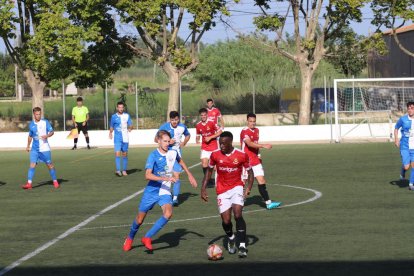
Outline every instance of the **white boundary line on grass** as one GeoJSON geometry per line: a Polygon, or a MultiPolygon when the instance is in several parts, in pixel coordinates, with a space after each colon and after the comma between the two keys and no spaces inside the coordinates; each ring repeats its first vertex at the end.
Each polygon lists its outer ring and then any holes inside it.
{"type": "MultiPolygon", "coordinates": [[[[0,272],[0,276],[6,273],[20,265],[22,263],[32,258],[56,243],[61,240],[67,237],[73,233],[77,231],[82,227],[88,224],[97,218],[102,215],[135,197],[144,192],[144,188],[135,193],[107,207],[95,214],[73,227],[69,229],[57,237],[49,241],[11,264],[4,268],[0,272]]],[[[202,163],[197,163],[197,164],[190,166],[189,169],[197,166],[202,163]]]]}
{"type": "MultiPolygon", "coordinates": [[[[269,185],[273,185],[286,187],[291,188],[306,190],[314,193],[315,195],[313,197],[306,200],[281,206],[278,209],[291,207],[308,203],[315,201],[322,197],[322,192],[313,189],[290,185],[276,184],[266,184],[269,185]]],[[[220,215],[212,215],[214,216],[210,216],[191,218],[174,220],[170,220],[169,223],[172,223],[183,222],[201,220],[215,218],[220,217],[220,215]]],[[[81,231],[88,230],[105,229],[118,228],[127,227],[131,225],[129,224],[125,224],[123,225],[119,225],[105,226],[95,227],[83,228],[79,230],[81,231]]],[[[266,211],[268,209],[262,208],[259,209],[247,211],[243,211],[243,214],[249,213],[253,213],[262,211],[266,211]]],[[[151,225],[155,223],[156,222],[152,222],[148,223],[144,223],[144,225],[151,225]]]]}

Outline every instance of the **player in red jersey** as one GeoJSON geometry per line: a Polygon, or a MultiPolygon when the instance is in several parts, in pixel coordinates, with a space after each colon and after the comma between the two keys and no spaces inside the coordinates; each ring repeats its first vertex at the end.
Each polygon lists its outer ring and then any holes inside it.
{"type": "MultiPolygon", "coordinates": [[[[241,131],[240,138],[242,149],[249,157],[250,163],[254,176],[258,182],[258,186],[259,192],[266,204],[266,208],[270,210],[279,207],[281,204],[281,202],[275,202],[270,200],[268,193],[266,189],[266,181],[264,176],[264,172],[259,152],[259,148],[271,149],[273,145],[269,144],[259,144],[259,130],[256,126],[256,115],[250,112],[247,116],[247,126],[241,131]]],[[[243,177],[246,178],[246,176],[243,177]]]]}
{"type": "Polygon", "coordinates": [[[202,107],[199,111],[201,121],[196,124],[196,144],[200,143],[200,137],[201,139],[201,153],[200,157],[202,166],[203,174],[205,175],[208,168],[208,162],[212,152],[218,149],[218,142],[216,138],[222,133],[222,131],[217,124],[210,120],[208,120],[207,109],[202,107]]]}
{"type": "Polygon", "coordinates": [[[213,121],[214,123],[219,124],[218,120],[220,117],[220,125],[221,129],[224,129],[224,120],[220,111],[217,107],[214,106],[214,101],[211,99],[207,99],[207,103],[208,119],[213,121]]]}
{"type": "Polygon", "coordinates": [[[249,158],[247,154],[238,149],[235,149],[232,144],[233,136],[231,132],[225,131],[219,137],[220,150],[214,151],[211,155],[207,172],[203,180],[201,191],[201,199],[208,202],[208,195],[206,190],[207,184],[215,166],[217,171],[216,188],[218,206],[222,221],[222,226],[228,238],[227,248],[230,254],[236,253],[236,243],[231,220],[233,212],[236,223],[236,228],[239,244],[238,252],[240,258],[247,257],[246,241],[246,224],[243,218],[242,213],[245,198],[252,187],[254,178],[250,168],[249,158]],[[241,177],[243,172],[243,168],[247,170],[248,174],[248,188],[245,193],[243,192],[244,184],[241,177]]]}

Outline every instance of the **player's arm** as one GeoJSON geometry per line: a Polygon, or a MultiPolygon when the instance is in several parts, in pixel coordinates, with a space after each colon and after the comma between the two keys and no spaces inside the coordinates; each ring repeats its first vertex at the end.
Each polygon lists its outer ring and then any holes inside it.
{"type": "Polygon", "coordinates": [[[191,172],[190,172],[188,168],[183,160],[183,159],[180,158],[180,161],[178,162],[181,166],[185,172],[186,172],[191,185],[195,188],[197,187],[197,183],[194,177],[191,172]]]}
{"type": "Polygon", "coordinates": [[[30,147],[32,140],[32,138],[29,134],[28,138],[26,150],[28,153],[30,151],[30,147]]]}
{"type": "Polygon", "coordinates": [[[213,167],[211,167],[210,164],[205,175],[204,176],[202,183],[201,192],[201,199],[206,202],[208,202],[208,194],[206,189],[207,187],[207,185],[213,173],[213,167]]]}
{"type": "Polygon", "coordinates": [[[113,138],[114,124],[113,115],[111,118],[110,124],[109,135],[109,139],[112,139],[113,138]]]}
{"type": "Polygon", "coordinates": [[[54,135],[54,131],[49,121],[46,121],[47,134],[42,136],[41,138],[45,140],[50,137],[54,135]]]}
{"type": "Polygon", "coordinates": [[[199,144],[200,142],[201,135],[197,134],[196,137],[196,144],[199,144]]]}
{"type": "Polygon", "coordinates": [[[72,113],[72,121],[74,126],[77,127],[76,120],[75,121],[75,117],[72,113]]]}
{"type": "Polygon", "coordinates": [[[221,128],[219,128],[216,132],[216,133],[208,137],[206,137],[206,142],[208,142],[214,139],[215,139],[220,136],[222,132],[223,132],[221,128]]]}
{"type": "Polygon", "coordinates": [[[173,177],[162,176],[158,176],[152,173],[152,169],[146,169],[145,174],[145,176],[146,180],[159,181],[169,181],[174,182],[177,180],[173,177]]]}
{"type": "Polygon", "coordinates": [[[394,131],[394,140],[395,140],[394,142],[397,147],[401,146],[400,145],[400,142],[398,137],[399,131],[399,129],[395,128],[394,131]]]}
{"type": "Polygon", "coordinates": [[[246,144],[248,147],[260,149],[261,148],[271,149],[272,147],[272,145],[270,144],[263,144],[255,143],[249,138],[244,138],[244,140],[243,140],[246,144]]]}
{"type": "Polygon", "coordinates": [[[248,183],[246,190],[245,188],[245,197],[247,197],[249,195],[253,185],[254,181],[254,176],[253,172],[251,168],[250,168],[247,170],[248,174],[247,184],[248,183]]]}
{"type": "Polygon", "coordinates": [[[127,123],[128,127],[127,127],[129,132],[131,132],[133,128],[131,117],[128,113],[128,122],[127,123]]]}
{"type": "Polygon", "coordinates": [[[220,118],[220,123],[221,129],[224,129],[225,125],[223,116],[222,115],[218,118],[220,118]]]}
{"type": "Polygon", "coordinates": [[[191,137],[191,136],[188,132],[188,135],[186,135],[181,145],[179,146],[182,147],[183,147],[187,144],[191,137]]]}
{"type": "Polygon", "coordinates": [[[86,114],[86,118],[85,123],[84,121],[82,125],[85,126],[87,123],[90,117],[89,118],[89,113],[86,114]]]}

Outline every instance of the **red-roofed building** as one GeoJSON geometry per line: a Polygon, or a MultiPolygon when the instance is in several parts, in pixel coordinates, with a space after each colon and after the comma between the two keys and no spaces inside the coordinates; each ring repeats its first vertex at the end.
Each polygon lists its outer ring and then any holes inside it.
{"type": "MultiPolygon", "coordinates": [[[[414,57],[404,53],[396,43],[391,30],[383,31],[383,37],[388,47],[388,54],[384,56],[379,55],[373,51],[368,54],[368,74],[370,78],[402,77],[414,77],[414,57]]],[[[400,42],[406,49],[413,53],[414,53],[414,24],[410,25],[404,26],[396,30],[397,35],[400,42]]]]}

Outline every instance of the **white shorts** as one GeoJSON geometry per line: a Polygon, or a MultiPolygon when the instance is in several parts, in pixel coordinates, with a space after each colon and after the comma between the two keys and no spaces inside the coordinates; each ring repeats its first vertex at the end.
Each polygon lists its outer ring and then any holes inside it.
{"type": "MultiPolygon", "coordinates": [[[[254,177],[263,176],[264,176],[264,170],[262,164],[257,164],[259,165],[252,166],[251,168],[253,172],[254,177]]],[[[244,180],[248,179],[248,175],[247,170],[243,168],[243,170],[242,179],[244,180]]]]}
{"type": "Polygon", "coordinates": [[[243,187],[241,186],[237,186],[217,196],[217,201],[220,214],[226,211],[231,208],[233,204],[238,204],[236,205],[244,206],[244,198],[243,187]]]}
{"type": "Polygon", "coordinates": [[[201,159],[210,159],[210,157],[213,151],[211,151],[201,150],[200,160],[201,159]]]}

